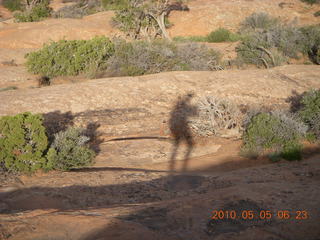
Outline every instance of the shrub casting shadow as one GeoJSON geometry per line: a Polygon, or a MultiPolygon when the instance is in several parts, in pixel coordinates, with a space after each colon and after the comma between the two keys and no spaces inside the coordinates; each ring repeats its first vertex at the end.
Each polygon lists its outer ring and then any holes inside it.
{"type": "MultiPolygon", "coordinates": [[[[43,114],[44,120],[43,124],[44,124],[50,145],[53,142],[55,134],[61,131],[65,131],[68,127],[70,127],[74,126],[75,119],[83,113],[71,114],[73,113],[69,111],[64,113],[61,113],[61,111],[53,111],[55,112],[51,112],[43,114]]],[[[97,122],[89,122],[84,128],[84,134],[90,138],[89,147],[97,153],[101,152],[100,146],[103,141],[104,140],[100,139],[101,134],[98,130],[98,129],[101,125],[97,122]]]]}

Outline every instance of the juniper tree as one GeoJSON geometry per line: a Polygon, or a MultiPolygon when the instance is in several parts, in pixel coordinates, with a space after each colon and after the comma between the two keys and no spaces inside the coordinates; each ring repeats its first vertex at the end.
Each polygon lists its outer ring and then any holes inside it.
{"type": "Polygon", "coordinates": [[[169,35],[166,29],[167,29],[166,19],[169,15],[171,11],[175,10],[180,11],[189,11],[188,7],[184,4],[185,0],[172,1],[170,0],[128,0],[128,4],[122,9],[116,12],[116,17],[115,15],[114,21],[119,28],[130,36],[134,38],[145,37],[149,39],[154,38],[159,35],[166,39],[171,40],[169,35]]]}

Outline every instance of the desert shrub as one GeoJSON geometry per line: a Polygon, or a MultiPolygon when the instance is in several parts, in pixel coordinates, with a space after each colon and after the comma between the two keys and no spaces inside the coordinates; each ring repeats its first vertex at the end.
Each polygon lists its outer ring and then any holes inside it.
{"type": "Polygon", "coordinates": [[[303,48],[302,52],[305,54],[308,54],[309,57],[312,62],[316,64],[320,64],[320,25],[314,25],[310,26],[307,26],[300,28],[300,30],[303,36],[303,48]]]}
{"type": "Polygon", "coordinates": [[[283,112],[279,112],[265,113],[259,113],[253,116],[246,128],[243,137],[244,144],[242,147],[242,153],[248,154],[256,156],[269,153],[274,158],[284,158],[288,160],[297,160],[301,159],[301,151],[302,147],[300,140],[306,135],[307,127],[293,116],[283,112]]]}
{"type": "Polygon", "coordinates": [[[247,31],[245,30],[249,30],[268,29],[272,28],[279,23],[279,20],[278,19],[273,17],[266,13],[261,12],[259,13],[254,13],[246,18],[241,24],[241,29],[247,31]]]}
{"type": "Polygon", "coordinates": [[[314,134],[317,139],[320,139],[320,90],[310,90],[304,94],[299,105],[299,110],[298,108],[297,112],[302,121],[309,126],[310,132],[312,134],[314,134]]]}
{"type": "Polygon", "coordinates": [[[233,33],[228,30],[223,28],[220,28],[208,34],[207,39],[208,42],[232,42],[240,40],[238,35],[233,33]]]}
{"type": "Polygon", "coordinates": [[[221,55],[219,52],[211,48],[208,48],[205,44],[192,43],[177,45],[177,51],[176,56],[178,60],[178,64],[171,70],[179,70],[179,71],[183,70],[192,71],[204,71],[221,70],[222,68],[220,65],[221,55]]]}
{"type": "Polygon", "coordinates": [[[117,28],[128,36],[134,39],[140,39],[144,37],[150,37],[151,33],[148,33],[148,31],[145,31],[145,36],[140,36],[144,34],[141,31],[143,27],[143,29],[147,29],[151,27],[154,27],[155,32],[153,33],[155,36],[157,31],[158,33],[158,28],[156,27],[156,23],[154,19],[146,17],[143,12],[143,7],[135,7],[129,6],[115,12],[115,16],[113,17],[112,22],[113,26],[117,28]]]}
{"type": "Polygon", "coordinates": [[[317,113],[316,113],[310,121],[310,132],[316,139],[320,140],[320,112],[319,112],[317,113]]]}
{"type": "Polygon", "coordinates": [[[242,41],[237,48],[238,59],[245,63],[258,65],[259,66],[264,65],[265,67],[281,65],[290,58],[298,58],[302,55],[308,55],[310,59],[313,63],[320,64],[320,26],[316,25],[312,26],[305,26],[300,28],[293,24],[283,24],[277,21],[273,23],[270,19],[270,24],[262,25],[258,24],[259,28],[252,24],[249,24],[245,21],[242,25],[245,33],[245,37],[242,37],[242,41]]]}
{"type": "Polygon", "coordinates": [[[263,66],[267,68],[281,65],[289,59],[284,54],[275,47],[271,46],[262,40],[261,39],[262,35],[258,34],[254,34],[240,43],[236,49],[238,55],[238,59],[244,63],[257,65],[258,67],[263,66]]]}
{"type": "Polygon", "coordinates": [[[223,130],[230,129],[235,129],[240,130],[241,124],[241,115],[240,111],[236,105],[231,102],[227,100],[216,97],[204,97],[199,100],[197,104],[198,111],[198,115],[196,118],[192,119],[190,125],[196,134],[204,136],[219,135],[223,130]]]}
{"type": "Polygon", "coordinates": [[[3,6],[7,8],[8,9],[13,12],[14,11],[18,11],[22,10],[23,6],[22,4],[22,0],[3,0],[3,6]]]}
{"type": "Polygon", "coordinates": [[[0,118],[0,168],[6,171],[17,172],[22,172],[29,173],[45,166],[46,161],[44,154],[48,144],[47,137],[45,133],[45,129],[42,124],[43,120],[42,115],[34,115],[30,113],[25,113],[14,116],[5,116],[0,118]]]}
{"type": "Polygon", "coordinates": [[[173,38],[173,41],[181,43],[190,42],[206,42],[208,41],[207,36],[178,36],[173,38]]]}
{"type": "Polygon", "coordinates": [[[29,71],[36,74],[40,74],[49,78],[57,76],[68,75],[77,75],[81,73],[84,73],[90,69],[93,65],[99,67],[106,62],[106,61],[114,52],[114,45],[107,37],[96,37],[90,40],[71,40],[73,41],[62,40],[46,45],[41,49],[35,52],[30,53],[26,55],[27,61],[27,66],[29,71]]]}
{"type": "Polygon", "coordinates": [[[83,134],[83,130],[78,128],[71,127],[64,131],[60,132],[54,135],[54,140],[48,151],[47,156],[48,161],[47,166],[48,169],[65,170],[69,170],[73,168],[81,167],[90,165],[93,161],[95,154],[86,144],[90,139],[83,134]]]}
{"type": "Polygon", "coordinates": [[[14,15],[16,21],[19,22],[35,22],[40,21],[50,16],[52,11],[52,10],[49,6],[50,1],[48,0],[46,0],[41,2],[32,8],[33,9],[22,11],[24,12],[18,12],[15,14],[14,15]]]}
{"type": "Polygon", "coordinates": [[[66,6],[58,10],[51,15],[56,18],[81,18],[85,16],[99,12],[103,10],[100,0],[80,0],[76,1],[72,1],[76,3],[66,6]]]}
{"type": "Polygon", "coordinates": [[[128,5],[128,0],[101,0],[102,7],[107,10],[120,10],[126,8],[128,5]]]}
{"type": "Polygon", "coordinates": [[[315,4],[319,4],[320,2],[320,0],[301,0],[301,1],[312,5],[315,4]]]}
{"type": "Polygon", "coordinates": [[[276,47],[279,52],[283,53],[284,56],[292,58],[297,58],[298,53],[300,52],[303,47],[303,36],[301,33],[300,29],[295,26],[296,25],[277,25],[269,31],[267,31],[265,37],[266,43],[271,45],[271,47],[276,47]]]}
{"type": "Polygon", "coordinates": [[[176,48],[174,44],[168,42],[162,41],[158,41],[148,42],[144,41],[126,42],[123,40],[119,40],[115,42],[115,54],[109,59],[108,64],[108,71],[110,75],[117,76],[133,76],[146,74],[151,73],[157,73],[171,69],[177,64],[177,59],[175,58],[175,54],[176,48]]]}
{"type": "Polygon", "coordinates": [[[316,12],[314,14],[315,17],[320,17],[320,10],[316,12]]]}
{"type": "Polygon", "coordinates": [[[205,45],[201,45],[194,43],[190,43],[179,45],[178,46],[171,42],[161,40],[157,40],[150,42],[143,41],[127,42],[119,39],[115,44],[115,54],[108,60],[107,64],[108,68],[107,69],[108,75],[115,76],[131,76],[155,73],[166,71],[187,70],[216,70],[219,62],[219,54],[215,51],[206,47],[205,45]]]}
{"type": "Polygon", "coordinates": [[[116,11],[112,22],[114,27],[116,27],[123,32],[128,36],[134,39],[154,39],[158,37],[158,36],[168,40],[170,37],[166,29],[173,25],[169,22],[168,17],[172,10],[181,11],[187,11],[190,9],[184,4],[185,0],[171,1],[164,1],[132,0],[126,0],[116,1],[110,0],[106,2],[117,2],[118,6],[118,11],[116,11]]]}
{"type": "Polygon", "coordinates": [[[313,118],[319,113],[320,113],[320,90],[316,90],[314,89],[305,93],[301,100],[301,103],[300,108],[298,111],[298,113],[300,117],[303,121],[309,125],[313,118]]]}
{"type": "Polygon", "coordinates": [[[267,30],[252,32],[248,33],[246,37],[244,37],[242,41],[238,46],[236,50],[238,54],[238,57],[246,63],[253,64],[260,66],[263,65],[267,67],[272,66],[277,66],[282,64],[287,61],[288,58],[298,58],[299,52],[302,52],[304,48],[304,36],[300,29],[292,25],[281,25],[279,24],[267,30]]]}

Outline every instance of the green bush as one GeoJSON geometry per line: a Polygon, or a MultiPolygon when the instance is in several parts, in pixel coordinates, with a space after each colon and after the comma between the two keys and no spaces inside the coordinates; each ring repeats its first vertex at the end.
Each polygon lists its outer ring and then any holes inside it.
{"type": "Polygon", "coordinates": [[[51,78],[51,77],[67,75],[76,75],[87,72],[94,67],[98,68],[103,64],[105,64],[107,59],[114,53],[114,45],[107,37],[96,37],[90,40],[73,40],[71,41],[63,40],[46,45],[38,51],[30,53],[26,55],[27,61],[26,65],[29,71],[36,74],[40,74],[51,78]]]}
{"type": "Polygon", "coordinates": [[[22,12],[18,12],[15,14],[14,15],[16,21],[19,22],[35,22],[40,21],[48,17],[50,17],[52,10],[49,6],[50,1],[49,0],[45,0],[35,6],[30,10],[26,10],[22,12]]]}
{"type": "Polygon", "coordinates": [[[130,6],[135,2],[131,1],[131,2],[128,6],[121,9],[115,12],[115,16],[113,17],[112,22],[113,26],[117,28],[133,39],[139,39],[143,37],[147,37],[147,36],[151,37],[150,34],[144,35],[146,36],[140,36],[142,35],[141,28],[147,29],[149,27],[151,30],[153,26],[155,31],[159,28],[157,28],[155,20],[152,18],[145,16],[143,7],[138,5],[138,7],[136,7],[130,6]]]}
{"type": "Polygon", "coordinates": [[[83,130],[78,128],[71,127],[64,131],[55,134],[55,138],[47,154],[48,163],[47,166],[48,169],[65,170],[69,170],[73,168],[81,167],[86,166],[92,164],[95,153],[85,145],[90,139],[83,134],[83,130]]]}
{"type": "Polygon", "coordinates": [[[310,128],[310,132],[315,135],[319,140],[320,138],[320,90],[312,90],[306,93],[305,93],[301,100],[300,104],[300,108],[298,110],[298,114],[302,121],[306,123],[309,127],[310,128]]]}
{"type": "Polygon", "coordinates": [[[301,159],[301,151],[302,147],[300,140],[306,135],[307,127],[302,123],[301,123],[293,117],[283,113],[284,112],[275,112],[271,113],[259,113],[253,116],[247,125],[243,137],[244,144],[242,148],[243,153],[257,155],[270,153],[273,159],[274,158],[282,157],[288,160],[297,160],[301,159]]]}
{"type": "Polygon", "coordinates": [[[309,125],[310,125],[311,120],[319,113],[320,113],[320,90],[310,90],[309,92],[305,93],[305,94],[302,98],[301,102],[301,106],[298,112],[299,115],[302,120],[309,125]]]}
{"type": "Polygon", "coordinates": [[[311,61],[316,64],[320,64],[320,25],[310,25],[312,26],[307,26],[300,28],[300,30],[303,36],[303,53],[308,55],[311,61]]]}
{"type": "Polygon", "coordinates": [[[314,14],[315,17],[320,17],[320,10],[316,12],[314,14]]]}
{"type": "Polygon", "coordinates": [[[22,10],[23,6],[22,4],[22,0],[3,0],[3,6],[7,8],[8,9],[13,12],[14,11],[18,11],[22,10]]]}
{"type": "Polygon", "coordinates": [[[33,73],[42,75],[50,78],[65,75],[76,75],[85,73],[91,77],[95,77],[104,75],[111,76],[132,76],[156,73],[167,71],[198,70],[217,70],[222,68],[219,66],[220,58],[220,54],[216,51],[202,44],[192,43],[188,43],[177,45],[173,42],[168,42],[163,40],[147,41],[139,41],[127,42],[121,39],[117,40],[113,43],[108,38],[102,37],[97,37],[91,40],[77,40],[69,41],[63,40],[46,45],[39,51],[27,54],[27,66],[29,71],[33,73]]]}
{"type": "Polygon", "coordinates": [[[233,33],[228,30],[223,28],[220,28],[214,31],[209,34],[208,33],[207,40],[209,42],[232,42],[240,40],[238,35],[233,33]]]}
{"type": "Polygon", "coordinates": [[[29,113],[25,113],[14,116],[6,116],[0,118],[0,166],[4,171],[19,172],[32,172],[45,166],[46,161],[44,154],[48,144],[47,137],[45,133],[45,129],[42,124],[43,120],[42,116],[29,113]]]}

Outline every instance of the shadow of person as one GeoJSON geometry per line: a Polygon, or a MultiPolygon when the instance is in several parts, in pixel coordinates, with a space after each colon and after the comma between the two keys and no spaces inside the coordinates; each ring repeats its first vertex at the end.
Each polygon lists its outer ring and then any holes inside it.
{"type": "Polygon", "coordinates": [[[194,142],[190,128],[188,122],[189,117],[198,115],[198,108],[190,104],[190,102],[194,95],[191,93],[189,93],[179,98],[175,104],[170,114],[169,127],[172,135],[174,139],[173,142],[173,150],[171,155],[170,164],[170,171],[172,174],[175,169],[175,165],[176,157],[179,146],[181,142],[185,141],[187,145],[187,150],[185,154],[182,171],[186,171],[190,155],[194,146],[194,142]]]}

